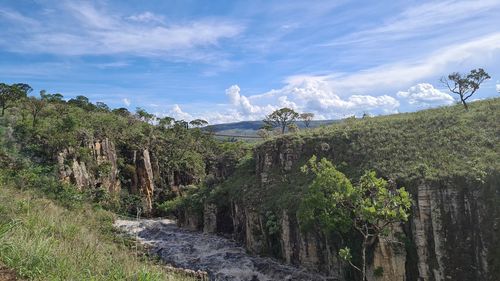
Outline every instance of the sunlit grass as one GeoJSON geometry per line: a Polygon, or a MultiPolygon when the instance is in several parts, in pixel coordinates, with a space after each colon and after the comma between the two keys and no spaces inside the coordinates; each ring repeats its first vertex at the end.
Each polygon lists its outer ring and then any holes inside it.
{"type": "Polygon", "coordinates": [[[147,260],[143,255],[138,255],[126,245],[127,241],[116,236],[113,232],[112,223],[115,216],[110,212],[87,205],[71,209],[64,208],[32,191],[23,191],[10,187],[0,186],[0,260],[8,267],[17,271],[20,276],[29,280],[194,280],[174,273],[165,271],[164,267],[147,260]]]}

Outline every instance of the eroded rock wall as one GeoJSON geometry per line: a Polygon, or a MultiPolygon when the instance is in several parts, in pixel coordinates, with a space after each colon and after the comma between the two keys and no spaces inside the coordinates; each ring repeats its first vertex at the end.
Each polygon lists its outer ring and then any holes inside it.
{"type": "MultiPolygon", "coordinates": [[[[370,251],[368,273],[369,280],[416,280],[420,281],[449,280],[498,280],[498,271],[494,268],[500,264],[498,250],[500,237],[499,232],[500,187],[497,174],[491,175],[482,182],[462,177],[434,180],[423,180],[417,183],[396,181],[408,188],[413,196],[414,204],[409,222],[403,225],[394,225],[392,234],[386,240],[377,241],[370,251]],[[380,277],[380,267],[383,272],[380,277]]],[[[231,202],[230,219],[223,218],[211,209],[205,209],[205,216],[210,215],[205,221],[205,228],[211,232],[225,232],[218,229],[214,229],[214,225],[220,225],[219,220],[224,220],[232,224],[232,236],[244,243],[249,251],[259,254],[272,255],[292,264],[298,264],[324,272],[339,280],[345,280],[347,267],[337,259],[339,241],[329,241],[318,234],[306,234],[300,231],[300,227],[295,213],[284,210],[279,216],[280,229],[277,236],[270,236],[266,231],[264,214],[258,212],[258,207],[245,205],[245,197],[237,202],[231,202]],[[270,248],[270,244],[279,242],[279,252],[270,248]]],[[[308,143],[280,140],[260,146],[255,153],[256,166],[255,171],[259,185],[263,188],[279,181],[286,181],[286,174],[314,154],[333,159],[335,151],[327,142],[308,143]]]]}
{"type": "Polygon", "coordinates": [[[91,189],[101,187],[113,193],[119,193],[121,186],[118,176],[119,172],[117,165],[117,157],[115,148],[113,143],[107,139],[102,140],[90,141],[86,146],[90,151],[90,158],[85,160],[77,154],[74,148],[66,148],[57,154],[57,160],[59,171],[59,178],[63,181],[74,184],[80,191],[87,189],[91,189]]]}
{"type": "Polygon", "coordinates": [[[134,152],[134,161],[136,174],[135,181],[132,182],[133,187],[132,188],[133,190],[137,190],[142,196],[144,203],[144,214],[151,214],[153,207],[153,197],[155,188],[153,170],[151,162],[150,154],[149,150],[145,149],[138,152],[134,152]]]}

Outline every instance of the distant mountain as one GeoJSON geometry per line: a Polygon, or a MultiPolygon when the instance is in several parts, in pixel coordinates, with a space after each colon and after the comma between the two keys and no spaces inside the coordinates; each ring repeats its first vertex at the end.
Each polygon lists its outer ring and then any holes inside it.
{"type": "MultiPolygon", "coordinates": [[[[229,123],[210,125],[204,128],[205,130],[213,132],[219,134],[227,135],[248,136],[255,136],[258,130],[264,125],[263,121],[243,121],[241,122],[229,123]]],[[[338,120],[315,120],[310,122],[310,127],[313,128],[331,124],[340,121],[338,120]]],[[[299,128],[305,128],[305,124],[301,120],[296,122],[299,128]]]]}

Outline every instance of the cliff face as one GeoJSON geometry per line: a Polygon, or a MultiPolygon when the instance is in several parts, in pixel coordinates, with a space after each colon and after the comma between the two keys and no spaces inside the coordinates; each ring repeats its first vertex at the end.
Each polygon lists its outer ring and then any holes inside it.
{"type": "Polygon", "coordinates": [[[92,141],[87,144],[86,148],[90,150],[90,159],[82,159],[77,157],[74,148],[68,148],[64,149],[58,154],[57,159],[59,170],[59,176],[61,180],[76,185],[79,190],[82,190],[101,187],[112,193],[119,193],[121,186],[118,176],[119,172],[117,165],[117,157],[115,148],[113,143],[107,139],[92,141]]]}
{"type": "Polygon", "coordinates": [[[143,201],[144,210],[145,214],[150,214],[153,208],[153,196],[155,187],[154,184],[154,179],[153,170],[151,162],[149,150],[146,149],[140,152],[134,152],[134,157],[133,161],[135,168],[136,173],[132,181],[132,190],[136,190],[142,195],[143,201]]]}
{"type": "MultiPolygon", "coordinates": [[[[413,194],[414,204],[409,222],[403,225],[394,225],[392,233],[388,240],[403,240],[405,245],[380,240],[372,247],[369,257],[369,280],[497,280],[499,260],[498,250],[500,212],[499,211],[500,194],[499,175],[494,174],[480,181],[461,176],[439,179],[406,182],[396,179],[399,184],[404,186],[413,194]],[[374,273],[380,268],[384,269],[382,277],[374,273]]],[[[280,184],[283,194],[296,183],[287,176],[293,173],[313,154],[335,160],[344,157],[333,145],[317,140],[313,142],[291,142],[283,139],[273,142],[269,142],[257,148],[254,155],[255,163],[254,173],[258,183],[255,200],[243,198],[230,202],[230,210],[220,210],[215,205],[205,206],[203,217],[205,232],[229,233],[244,243],[249,251],[259,254],[272,255],[292,264],[299,264],[314,270],[322,271],[340,280],[345,280],[347,267],[337,257],[340,239],[322,237],[319,233],[305,233],[301,231],[295,211],[284,209],[278,215],[278,233],[271,233],[266,225],[268,218],[259,211],[259,205],[265,195],[262,191],[280,184]]],[[[186,215],[185,222],[199,220],[195,215],[186,215]]]]}

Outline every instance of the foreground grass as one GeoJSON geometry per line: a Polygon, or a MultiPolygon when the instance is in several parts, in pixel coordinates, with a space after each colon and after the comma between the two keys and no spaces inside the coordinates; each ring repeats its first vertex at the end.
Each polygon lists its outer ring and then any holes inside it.
{"type": "Polygon", "coordinates": [[[20,189],[0,184],[0,262],[13,269],[22,277],[31,280],[194,280],[164,270],[161,266],[137,256],[126,244],[126,240],[121,240],[114,235],[112,224],[115,215],[107,211],[87,205],[68,209],[61,206],[33,191],[20,189]]]}

